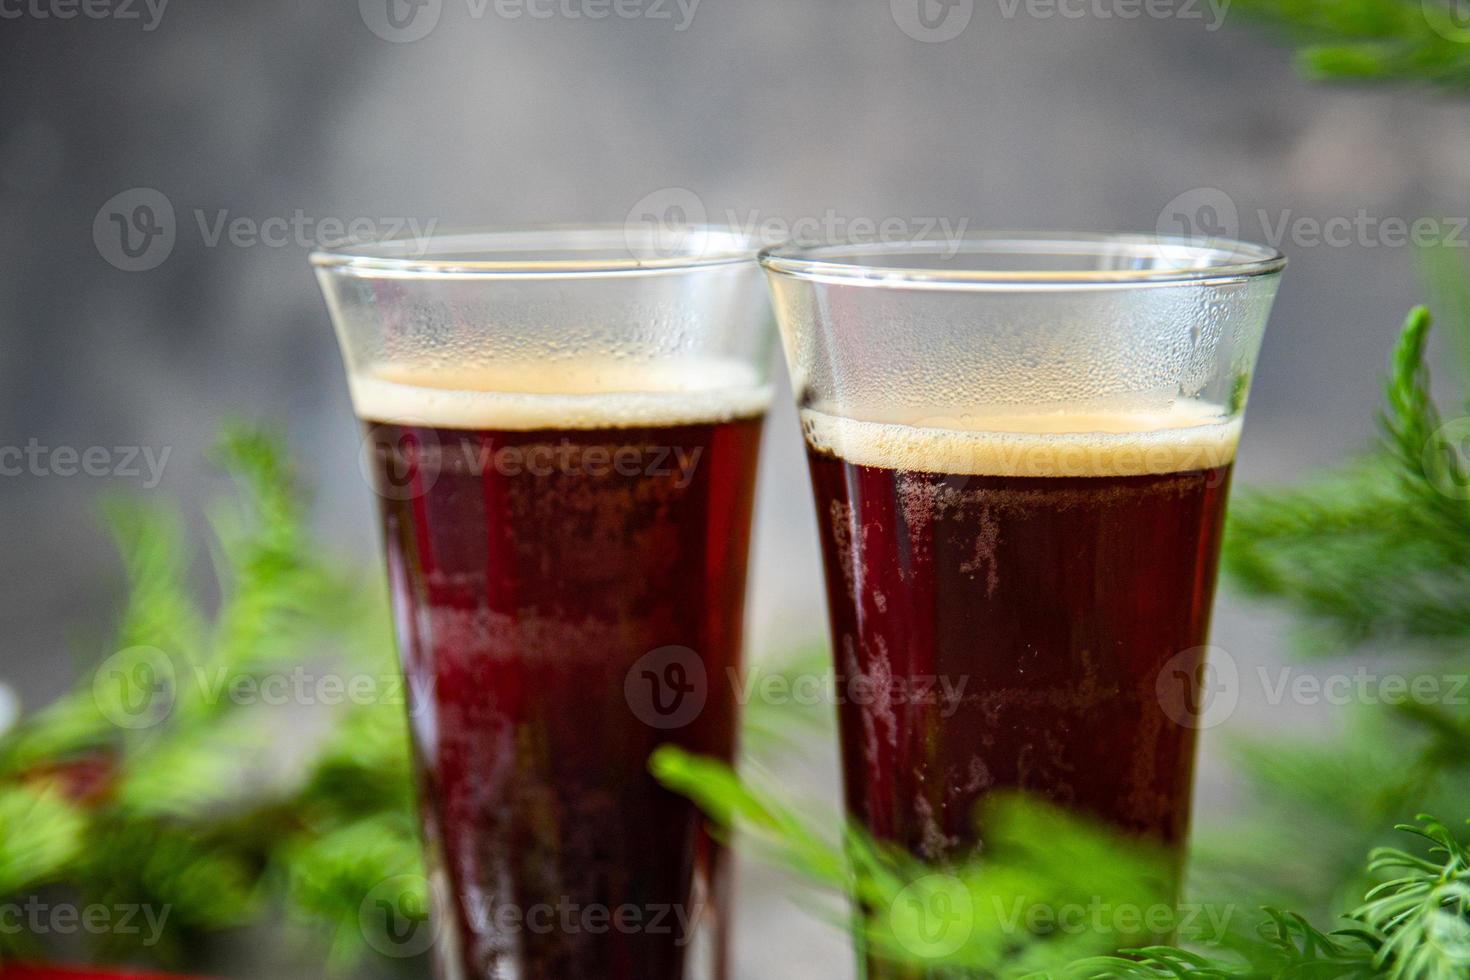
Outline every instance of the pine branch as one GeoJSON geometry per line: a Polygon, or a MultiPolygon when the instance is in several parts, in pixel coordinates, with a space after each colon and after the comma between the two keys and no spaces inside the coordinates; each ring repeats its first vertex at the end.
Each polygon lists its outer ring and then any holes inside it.
{"type": "Polygon", "coordinates": [[[80,813],[57,792],[41,787],[11,786],[0,788],[0,895],[10,894],[58,879],[63,872],[74,863],[83,849],[84,821],[80,813]]]}
{"type": "Polygon", "coordinates": [[[650,768],[663,783],[696,801],[719,829],[752,835],[762,857],[794,875],[847,896],[866,913],[854,924],[854,939],[875,955],[915,969],[963,968],[1007,976],[1079,979],[1180,977],[1254,980],[1384,978],[1391,980],[1442,980],[1470,975],[1470,858],[1464,845],[1440,823],[1421,816],[1423,827],[1398,826],[1430,842],[1427,856],[1390,848],[1372,851],[1366,874],[1397,873],[1396,877],[1370,888],[1360,906],[1343,917],[1351,925],[1328,934],[1298,913],[1267,907],[1253,930],[1230,927],[1194,937],[1201,945],[1129,947],[1117,920],[1071,935],[1026,927],[1026,910],[1082,903],[1114,909],[1155,907],[1169,891],[1166,860],[1149,850],[1033,800],[1014,798],[993,801],[985,816],[986,853],[960,867],[929,867],[849,826],[841,843],[826,839],[815,829],[821,822],[801,817],[772,793],[738,777],[723,764],[664,747],[653,758],[650,768]]]}
{"type": "Polygon", "coordinates": [[[1140,939],[1139,926],[1117,918],[1098,930],[1055,929],[1049,936],[1029,935],[1026,925],[1036,914],[1053,915],[1070,906],[1145,909],[1166,906],[1171,876],[1168,860],[1145,845],[1127,841],[1035,800],[996,797],[983,815],[987,846],[983,860],[955,867],[929,867],[898,848],[874,840],[859,827],[848,824],[838,840],[821,830],[843,822],[804,816],[770,790],[740,777],[719,761],[691,756],[667,745],[652,758],[650,769],[667,786],[692,798],[723,832],[739,831],[762,858],[816,885],[847,896],[868,912],[857,922],[854,938],[874,955],[904,964],[988,971],[1011,977],[1055,969],[1084,955],[1099,954],[1140,939]],[[950,932],[938,917],[955,908],[966,910],[961,936],[950,932]]]}
{"type": "Polygon", "coordinates": [[[1234,0],[1229,9],[1272,28],[1297,47],[1297,66],[1305,76],[1313,80],[1364,83],[1408,82],[1458,89],[1470,88],[1470,25],[1455,17],[1454,0],[1234,0]]]}
{"type": "Polygon", "coordinates": [[[1388,980],[1448,980],[1470,976],[1470,853],[1445,825],[1423,814],[1418,818],[1422,826],[1401,825],[1396,829],[1417,835],[1431,844],[1427,858],[1394,848],[1377,849],[1370,857],[1370,872],[1394,872],[1399,876],[1372,889],[1353,916],[1383,940],[1373,963],[1388,980]]]}
{"type": "MultiPolygon", "coordinates": [[[[399,703],[350,704],[334,712],[336,728],[292,773],[247,763],[268,760],[275,724],[268,709],[231,697],[235,685],[308,663],[330,648],[351,668],[382,676],[395,670],[380,587],[369,588],[321,557],[304,530],[304,495],[293,479],[278,435],[234,427],[223,437],[216,458],[235,479],[238,498],[212,507],[213,552],[222,598],[213,616],[206,616],[188,583],[193,550],[176,513],[114,501],[105,511],[128,574],[130,594],[119,624],[118,650],[60,700],[0,735],[0,902],[47,883],[65,883],[83,902],[126,903],[160,914],[160,936],[113,931],[100,938],[97,955],[169,965],[194,959],[203,937],[257,920],[266,906],[286,906],[303,937],[330,925],[333,969],[346,969],[369,951],[357,925],[355,944],[340,934],[374,883],[390,876],[420,874],[403,708],[399,703]],[[339,882],[323,890],[309,883],[324,880],[339,882]],[[371,835],[379,850],[361,846],[371,835]]],[[[37,955],[37,937],[23,936],[3,949],[37,955]]]]}
{"type": "Polygon", "coordinates": [[[1307,647],[1318,652],[1334,652],[1367,640],[1410,640],[1453,650],[1470,632],[1470,491],[1470,472],[1450,439],[1454,429],[1443,425],[1430,393],[1424,354],[1430,322],[1429,312],[1420,306],[1409,315],[1391,360],[1380,424],[1383,434],[1379,450],[1352,466],[1293,490],[1243,493],[1237,499],[1229,520],[1224,567],[1247,594],[1283,600],[1311,624],[1307,647]]]}

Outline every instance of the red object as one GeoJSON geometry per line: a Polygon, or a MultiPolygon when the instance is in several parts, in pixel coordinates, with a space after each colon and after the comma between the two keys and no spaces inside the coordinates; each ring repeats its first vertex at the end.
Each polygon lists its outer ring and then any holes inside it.
{"type": "Polygon", "coordinates": [[[840,698],[839,711],[848,810],[875,835],[931,860],[962,860],[975,852],[975,805],[994,790],[1023,790],[1180,850],[1187,829],[1196,726],[1188,723],[1203,692],[1199,687],[1230,467],[1151,475],[991,476],[898,470],[857,464],[812,449],[810,461],[819,513],[840,698]],[[942,682],[954,684],[947,704],[942,682]]]}
{"type": "Polygon", "coordinates": [[[84,807],[93,807],[105,801],[113,790],[117,766],[114,756],[110,751],[98,750],[80,757],[59,762],[51,761],[41,763],[22,773],[23,781],[33,784],[47,784],[56,786],[69,800],[84,807]]]}
{"type": "MultiPolygon", "coordinates": [[[[646,770],[651,752],[665,742],[730,762],[734,753],[736,687],[754,477],[762,422],[745,419],[643,427],[518,430],[428,429],[369,423],[412,720],[426,792],[426,835],[455,892],[456,975],[645,980],[676,980],[698,970],[685,928],[722,921],[723,861],[693,803],[661,787],[646,770]],[[567,908],[616,914],[617,926],[541,928],[537,917],[567,908]],[[474,897],[509,893],[516,904],[488,903],[471,912],[474,897]],[[684,924],[664,921],[677,910],[684,924]]],[[[388,895],[373,893],[399,955],[428,944],[388,895]]]]}

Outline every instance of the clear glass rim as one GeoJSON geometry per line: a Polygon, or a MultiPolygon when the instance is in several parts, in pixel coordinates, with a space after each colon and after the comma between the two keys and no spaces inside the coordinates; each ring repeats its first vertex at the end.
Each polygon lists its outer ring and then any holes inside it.
{"type": "Polygon", "coordinates": [[[1278,274],[1286,266],[1286,257],[1274,248],[1230,239],[1127,233],[999,231],[966,235],[961,239],[812,244],[787,242],[761,249],[758,261],[770,273],[837,284],[949,289],[1106,287],[1189,283],[1216,284],[1278,274]],[[1110,256],[1152,261],[1158,265],[1137,268],[1047,269],[1038,261],[1044,257],[1088,257],[1110,256]],[[932,256],[957,261],[953,267],[925,266],[902,261],[904,256],[932,256]],[[1038,259],[1037,268],[1002,268],[994,259],[1003,256],[1014,260],[1032,255],[1038,259]]]}
{"type": "Polygon", "coordinates": [[[680,225],[663,228],[630,222],[621,224],[555,224],[480,228],[319,248],[310,254],[310,262],[316,269],[369,277],[443,278],[519,278],[650,275],[753,262],[762,242],[733,228],[719,225],[680,225]]]}

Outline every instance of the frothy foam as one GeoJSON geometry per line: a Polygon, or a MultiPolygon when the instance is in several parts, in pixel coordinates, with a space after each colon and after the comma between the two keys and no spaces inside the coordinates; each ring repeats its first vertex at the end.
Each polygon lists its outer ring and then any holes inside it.
{"type": "Polygon", "coordinates": [[[1239,439],[1240,419],[1226,419],[1220,406],[1192,400],[1178,400],[1167,410],[990,414],[961,417],[925,414],[903,422],[860,421],[809,409],[801,411],[806,440],[814,448],[859,465],[918,472],[1019,477],[1081,477],[1141,475],[1186,472],[1222,466],[1233,461],[1239,439]]]}
{"type": "Polygon", "coordinates": [[[769,405],[772,393],[749,365],[733,361],[706,359],[640,363],[616,361],[529,362],[460,367],[418,364],[380,364],[352,375],[349,380],[354,407],[359,417],[381,422],[465,429],[489,428],[517,430],[614,428],[713,423],[761,415],[769,405]]]}

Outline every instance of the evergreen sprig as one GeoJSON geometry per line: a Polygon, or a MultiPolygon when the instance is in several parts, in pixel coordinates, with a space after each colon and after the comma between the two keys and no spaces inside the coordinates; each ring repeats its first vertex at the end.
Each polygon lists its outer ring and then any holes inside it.
{"type": "MultiPolygon", "coordinates": [[[[1239,495],[1231,509],[1224,568],[1246,593],[1288,608],[1307,624],[1301,649],[1319,656],[1340,654],[1365,643],[1382,652],[1395,651],[1405,674],[1449,681],[1439,702],[1355,706],[1330,745],[1275,738],[1237,739],[1239,758],[1273,819],[1262,834],[1300,841],[1301,853],[1323,854],[1325,838],[1338,841],[1336,868],[1321,858],[1282,865],[1259,859],[1267,842],[1247,829],[1224,841],[1206,840],[1206,869],[1230,867],[1262,881],[1321,895],[1360,883],[1361,876],[1346,856],[1349,841],[1364,846],[1381,842],[1381,827],[1421,809],[1470,813],[1470,717],[1463,688],[1470,671],[1470,492],[1464,447],[1470,424],[1464,417],[1444,420],[1429,389],[1429,311],[1421,307],[1410,314],[1389,361],[1378,443],[1350,466],[1290,490],[1255,490],[1239,495]]],[[[1470,350],[1470,310],[1463,257],[1441,247],[1426,253],[1426,271],[1452,350],[1470,350]]]]}
{"type": "Polygon", "coordinates": [[[1373,962],[1392,980],[1443,980],[1470,975],[1470,858],[1463,843],[1445,826],[1426,816],[1420,816],[1422,826],[1400,825],[1397,829],[1420,836],[1430,843],[1428,857],[1393,848],[1382,848],[1372,853],[1369,872],[1391,871],[1399,875],[1370,891],[1364,904],[1353,915],[1382,940],[1373,962]]]}
{"type": "MultiPolygon", "coordinates": [[[[420,873],[402,705],[348,702],[332,711],[333,732],[290,763],[275,737],[281,723],[274,707],[231,692],[310,664],[316,677],[349,672],[382,677],[395,672],[380,587],[325,556],[304,528],[306,498],[293,476],[279,434],[254,427],[230,427],[220,441],[215,458],[233,479],[236,493],[209,507],[212,557],[219,598],[211,612],[190,582],[196,554],[180,513],[161,507],[113,500],[103,509],[130,585],[112,654],[84,673],[74,690],[0,735],[0,901],[46,900],[79,906],[128,904],[156,910],[163,932],[110,930],[97,937],[96,958],[182,965],[196,960],[205,936],[258,921],[282,908],[307,944],[326,932],[332,967],[346,968],[359,959],[371,943],[356,913],[361,900],[378,881],[420,873]]],[[[0,934],[0,962],[9,954],[45,955],[48,936],[0,934]]]]}
{"type": "Polygon", "coordinates": [[[1315,80],[1357,82],[1412,82],[1452,88],[1470,87],[1470,21],[1454,0],[1232,0],[1228,9],[1273,27],[1297,47],[1297,64],[1303,74],[1315,80]]]}
{"type": "Polygon", "coordinates": [[[1393,980],[1443,980],[1470,975],[1470,882],[1465,845],[1431,817],[1396,829],[1419,835],[1431,844],[1425,855],[1384,848],[1371,853],[1365,873],[1395,872],[1398,876],[1375,886],[1332,934],[1319,929],[1303,914],[1265,907],[1251,929],[1236,923],[1238,906],[1226,903],[1170,907],[1168,859],[1137,842],[1121,838],[1035,800],[1013,797],[989,800],[984,818],[987,835],[984,855],[960,866],[929,867],[901,850],[874,840],[859,826],[848,824],[840,841],[822,833],[827,821],[800,815],[776,793],[718,763],[665,746],[651,760],[651,769],[664,784],[696,801],[724,832],[740,831],[758,854],[794,875],[850,898],[863,913],[851,927],[856,942],[875,956],[921,970],[968,969],[986,976],[1079,979],[1175,977],[1314,980],[1383,977],[1393,980]],[[1173,909],[1166,931],[1189,933],[1190,948],[1129,943],[1142,937],[1138,917],[1121,912],[1173,909]],[[1066,908],[1101,910],[1085,930],[1057,928],[1066,908]],[[1039,929],[1030,913],[1045,910],[1039,929]]]}
{"type": "Polygon", "coordinates": [[[1383,436],[1379,446],[1348,467],[1289,490],[1248,491],[1239,495],[1231,510],[1224,567],[1246,593],[1286,601],[1313,627],[1306,635],[1306,648],[1331,653],[1368,641],[1416,641],[1453,649],[1470,631],[1470,475],[1455,439],[1470,438],[1470,419],[1443,424],[1430,392],[1425,347],[1432,316],[1421,306],[1410,313],[1393,353],[1380,420],[1383,436]]]}

